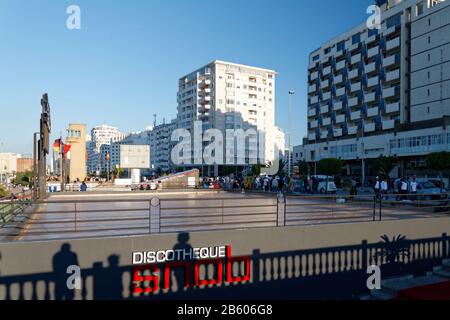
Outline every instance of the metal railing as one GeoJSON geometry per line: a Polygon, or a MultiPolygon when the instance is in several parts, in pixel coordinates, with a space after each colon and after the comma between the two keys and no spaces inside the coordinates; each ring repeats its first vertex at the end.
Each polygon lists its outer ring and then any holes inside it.
{"type": "Polygon", "coordinates": [[[31,239],[48,236],[72,238],[92,236],[141,235],[149,234],[239,229],[361,222],[414,218],[436,217],[450,211],[449,200],[408,201],[408,202],[389,200],[389,195],[377,196],[370,195],[357,197],[336,195],[314,196],[287,196],[283,194],[250,195],[240,196],[236,194],[230,197],[180,198],[161,198],[153,196],[131,199],[68,200],[60,201],[51,200],[35,203],[35,210],[22,214],[20,223],[6,223],[23,211],[31,202],[0,203],[0,207],[8,208],[2,216],[7,216],[0,231],[0,235],[11,237],[26,236],[31,239]]]}

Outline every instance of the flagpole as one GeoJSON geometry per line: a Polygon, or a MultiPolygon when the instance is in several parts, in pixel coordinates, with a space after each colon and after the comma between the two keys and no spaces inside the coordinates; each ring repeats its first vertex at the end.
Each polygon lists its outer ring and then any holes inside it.
{"type": "Polygon", "coordinates": [[[64,192],[65,190],[65,170],[64,151],[64,145],[62,141],[62,132],[60,132],[60,148],[61,166],[61,192],[64,192]]]}

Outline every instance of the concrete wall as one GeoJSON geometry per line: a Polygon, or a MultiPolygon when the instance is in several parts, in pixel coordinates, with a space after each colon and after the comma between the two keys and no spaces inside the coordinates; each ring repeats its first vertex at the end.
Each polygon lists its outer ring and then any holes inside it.
{"type": "MultiPolygon", "coordinates": [[[[222,245],[231,245],[233,249],[233,255],[251,255],[254,249],[260,249],[262,253],[267,253],[283,251],[321,248],[359,244],[363,239],[371,243],[380,241],[380,236],[386,234],[392,236],[400,234],[405,235],[409,239],[416,239],[441,236],[443,232],[450,234],[450,218],[430,218],[428,219],[404,220],[346,224],[336,224],[301,227],[270,228],[208,232],[198,232],[190,234],[190,244],[194,247],[222,245]]],[[[171,249],[177,242],[177,234],[161,234],[146,236],[126,237],[47,241],[43,242],[30,242],[0,243],[0,251],[2,255],[0,262],[0,271],[1,276],[47,272],[52,270],[51,260],[54,254],[59,251],[62,244],[70,243],[73,251],[77,253],[81,268],[90,268],[94,262],[99,261],[107,262],[107,257],[112,254],[120,255],[120,265],[131,265],[131,252],[138,251],[171,249]]]]}

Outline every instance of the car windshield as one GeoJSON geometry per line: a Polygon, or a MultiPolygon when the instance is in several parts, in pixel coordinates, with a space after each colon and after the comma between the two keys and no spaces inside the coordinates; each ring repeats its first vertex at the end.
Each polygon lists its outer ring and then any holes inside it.
{"type": "Polygon", "coordinates": [[[431,189],[435,188],[435,186],[428,182],[422,182],[421,185],[424,189],[431,189]]]}

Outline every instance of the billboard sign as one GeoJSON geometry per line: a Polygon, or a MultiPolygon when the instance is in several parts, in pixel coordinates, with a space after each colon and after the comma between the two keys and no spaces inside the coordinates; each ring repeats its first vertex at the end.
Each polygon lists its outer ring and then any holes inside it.
{"type": "Polygon", "coordinates": [[[120,167],[126,169],[150,169],[150,145],[120,145],[120,167]]]}

